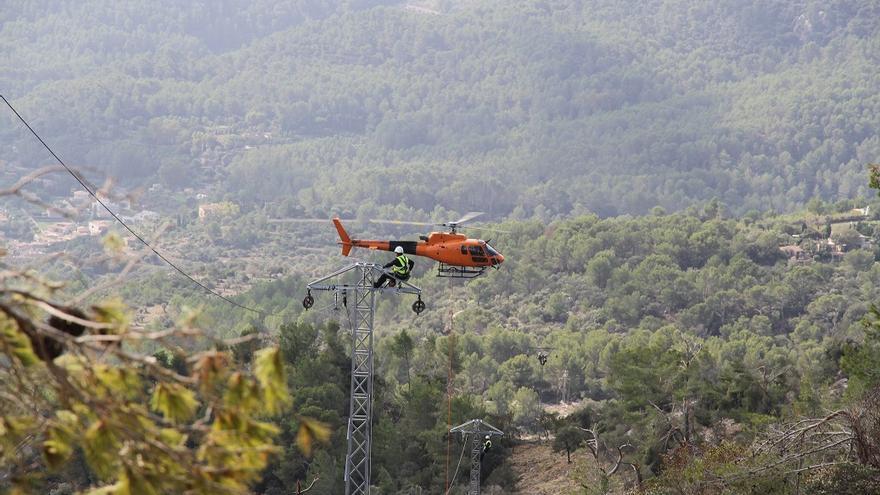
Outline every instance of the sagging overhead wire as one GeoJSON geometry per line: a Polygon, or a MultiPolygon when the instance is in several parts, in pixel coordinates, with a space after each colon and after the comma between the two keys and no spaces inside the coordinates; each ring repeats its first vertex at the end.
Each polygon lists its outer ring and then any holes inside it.
{"type": "MultiPolygon", "coordinates": [[[[463,445],[461,453],[455,471],[455,473],[449,485],[446,490],[444,495],[448,495],[454,485],[457,478],[457,474],[459,471],[464,452],[468,445],[468,439],[469,435],[465,435],[463,439],[463,445]]],[[[448,434],[451,435],[451,433],[448,434]]]]}
{"type": "Polygon", "coordinates": [[[154,253],[158,258],[171,267],[184,277],[208,293],[238,308],[265,316],[272,314],[239,303],[213,290],[194,278],[159,252],[147,241],[120,218],[96,193],[82,178],[61,159],[19,113],[4,96],[0,94],[0,97],[21,122],[35,137],[60,165],[119,223],[134,237],[154,253]]]}

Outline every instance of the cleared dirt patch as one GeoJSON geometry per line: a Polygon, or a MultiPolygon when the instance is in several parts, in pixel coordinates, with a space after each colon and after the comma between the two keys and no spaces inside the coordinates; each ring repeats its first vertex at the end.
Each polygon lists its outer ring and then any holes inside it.
{"type": "Polygon", "coordinates": [[[579,493],[578,484],[573,480],[571,475],[576,463],[567,464],[565,452],[558,453],[553,452],[549,443],[529,441],[516,445],[509,461],[513,470],[517,475],[516,491],[511,493],[534,495],[562,495],[579,493]]]}

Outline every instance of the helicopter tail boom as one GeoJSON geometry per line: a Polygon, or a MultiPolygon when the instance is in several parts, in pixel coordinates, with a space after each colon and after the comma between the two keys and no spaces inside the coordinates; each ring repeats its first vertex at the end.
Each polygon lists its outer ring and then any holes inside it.
{"type": "Polygon", "coordinates": [[[336,217],[332,219],[340,238],[340,242],[339,243],[342,247],[342,256],[348,256],[352,248],[353,244],[351,239],[346,231],[342,225],[340,219],[336,217]]]}

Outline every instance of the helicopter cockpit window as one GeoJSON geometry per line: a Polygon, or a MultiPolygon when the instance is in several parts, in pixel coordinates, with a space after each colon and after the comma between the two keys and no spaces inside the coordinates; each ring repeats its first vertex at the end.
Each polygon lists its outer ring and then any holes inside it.
{"type": "Polygon", "coordinates": [[[487,250],[488,255],[493,256],[497,256],[499,253],[487,243],[486,245],[485,243],[486,252],[487,250]]]}
{"type": "Polygon", "coordinates": [[[484,256],[484,254],[480,246],[473,246],[473,245],[468,247],[469,251],[472,256],[484,256]]]}

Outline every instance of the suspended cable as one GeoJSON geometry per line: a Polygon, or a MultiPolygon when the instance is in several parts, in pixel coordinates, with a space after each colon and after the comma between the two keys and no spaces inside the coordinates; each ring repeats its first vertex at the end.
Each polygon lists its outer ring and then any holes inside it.
{"type": "Polygon", "coordinates": [[[0,94],[0,97],[22,123],[65,170],[120,224],[134,237],[152,251],[157,257],[175,270],[181,275],[208,293],[228,303],[241,309],[263,315],[271,314],[239,303],[211,289],[191,276],[159,252],[147,241],[120,218],[96,193],[87,183],[56,154],[40,136],[19,113],[4,96],[0,94]]]}
{"type": "Polygon", "coordinates": [[[467,440],[469,435],[465,435],[463,441],[463,445],[459,460],[455,470],[455,473],[451,481],[451,483],[447,488],[445,495],[448,495],[451,489],[454,485],[460,466],[461,462],[463,458],[463,455],[468,445],[468,441],[467,440]]]}
{"type": "Polygon", "coordinates": [[[334,302],[316,309],[311,309],[310,311],[314,313],[322,313],[326,312],[330,315],[330,311],[335,311],[334,312],[339,310],[338,304],[334,302]]]}
{"type": "MultiPolygon", "coordinates": [[[[453,313],[453,306],[450,306],[449,314],[448,357],[447,390],[447,432],[452,428],[451,415],[451,405],[452,397],[453,377],[454,323],[455,313],[453,313]]],[[[445,488],[447,492],[450,488],[449,477],[450,452],[451,446],[451,434],[447,438],[445,466],[445,488]]],[[[452,279],[448,280],[448,289],[452,288],[452,279]]]]}

